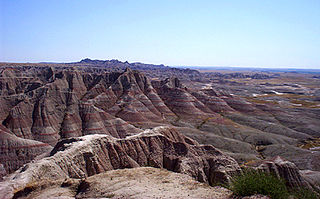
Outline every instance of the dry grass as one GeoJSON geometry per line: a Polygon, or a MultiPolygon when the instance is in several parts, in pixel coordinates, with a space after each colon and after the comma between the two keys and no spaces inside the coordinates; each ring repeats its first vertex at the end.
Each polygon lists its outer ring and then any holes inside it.
{"type": "Polygon", "coordinates": [[[302,105],[298,107],[311,108],[319,108],[320,103],[316,102],[313,102],[305,100],[301,100],[293,99],[295,100],[291,100],[290,103],[294,104],[292,105],[297,104],[299,104],[302,105]]]}
{"type": "Polygon", "coordinates": [[[320,138],[316,138],[312,140],[310,140],[304,141],[306,142],[300,145],[299,146],[299,147],[304,149],[308,149],[316,147],[320,147],[320,138]]]}
{"type": "Polygon", "coordinates": [[[259,104],[279,104],[278,101],[274,100],[266,100],[266,98],[275,97],[284,99],[284,101],[287,101],[291,103],[291,107],[290,105],[289,108],[294,108],[298,107],[307,108],[319,108],[320,103],[307,100],[304,99],[308,98],[306,99],[311,99],[315,98],[315,96],[311,96],[295,94],[285,94],[281,95],[273,94],[266,94],[268,95],[263,95],[255,97],[244,97],[247,101],[252,103],[259,104]]]}

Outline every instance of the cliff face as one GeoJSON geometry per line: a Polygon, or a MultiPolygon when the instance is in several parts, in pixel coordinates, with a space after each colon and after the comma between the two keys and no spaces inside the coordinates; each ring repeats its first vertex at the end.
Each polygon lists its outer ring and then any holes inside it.
{"type": "Polygon", "coordinates": [[[8,177],[5,182],[0,184],[0,190],[4,193],[13,194],[13,189],[23,189],[28,184],[47,179],[50,180],[56,180],[68,178],[75,178],[80,179],[110,170],[148,166],[159,168],[164,168],[168,170],[188,175],[201,182],[212,184],[229,180],[231,174],[239,172],[240,168],[235,160],[210,145],[200,145],[195,141],[188,138],[182,135],[175,130],[169,127],[157,127],[151,130],[146,130],[138,134],[124,138],[117,138],[107,135],[89,135],[77,138],[70,138],[59,141],[48,156],[37,161],[27,164],[8,177]]]}

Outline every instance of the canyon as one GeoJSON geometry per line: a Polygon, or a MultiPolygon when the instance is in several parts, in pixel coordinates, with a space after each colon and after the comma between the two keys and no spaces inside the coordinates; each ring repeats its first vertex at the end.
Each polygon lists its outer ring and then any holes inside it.
{"type": "MultiPolygon", "coordinates": [[[[45,194],[44,189],[36,188],[33,183],[47,180],[43,186],[50,188],[50,184],[61,188],[66,179],[72,182],[67,191],[70,197],[94,197],[94,192],[79,191],[82,185],[88,183],[93,187],[99,175],[108,178],[115,169],[128,169],[135,173],[176,172],[162,174],[166,176],[177,175],[213,185],[228,181],[232,174],[240,172],[240,166],[253,164],[263,170],[278,173],[294,185],[319,187],[320,179],[313,176],[320,176],[320,145],[318,141],[320,137],[320,80],[311,74],[275,72],[209,72],[148,64],[121,62],[117,60],[95,60],[85,59],[79,62],[60,64],[49,64],[45,63],[31,64],[0,63],[0,141],[1,145],[0,162],[0,175],[4,180],[0,185],[0,190],[10,198],[18,197],[20,193],[31,198],[45,194]],[[267,160],[273,162],[268,165],[267,160]]],[[[231,195],[227,190],[221,190],[222,198],[231,195]]]]}

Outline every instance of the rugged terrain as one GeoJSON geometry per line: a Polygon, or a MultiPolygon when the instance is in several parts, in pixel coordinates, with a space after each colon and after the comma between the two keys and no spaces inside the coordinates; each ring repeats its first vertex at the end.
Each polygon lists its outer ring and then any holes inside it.
{"type": "MultiPolygon", "coordinates": [[[[270,158],[280,156],[294,163],[301,170],[307,170],[304,174],[320,171],[320,153],[318,140],[320,136],[320,80],[313,74],[274,72],[227,72],[223,71],[207,72],[188,69],[179,69],[158,65],[122,62],[116,60],[106,61],[85,59],[79,62],[62,64],[28,64],[0,63],[0,139],[1,145],[0,162],[5,170],[1,169],[1,176],[15,171],[25,164],[33,160],[40,161],[45,157],[55,157],[57,152],[68,148],[68,144],[72,145],[91,136],[104,140],[103,143],[117,143],[115,151],[122,150],[129,155],[126,166],[106,166],[106,160],[102,158],[94,159],[89,153],[81,154],[82,160],[90,163],[74,168],[69,166],[77,163],[66,164],[73,160],[65,160],[64,172],[57,172],[66,177],[82,177],[115,169],[142,166],[154,166],[182,173],[181,166],[173,168],[165,163],[135,159],[136,155],[127,152],[132,151],[137,154],[141,147],[128,150],[132,145],[127,142],[135,136],[145,134],[145,130],[166,125],[172,135],[160,136],[153,143],[153,147],[165,145],[163,136],[174,142],[187,146],[190,161],[202,158],[202,162],[209,161],[198,152],[204,148],[195,149],[201,144],[212,145],[234,158],[241,164],[245,164],[270,158]],[[84,172],[75,174],[69,173],[75,170],[84,172]]],[[[201,175],[190,172],[185,172],[196,179],[210,184],[214,184],[204,170],[201,175]]],[[[149,153],[142,150],[147,158],[149,153]]],[[[178,156],[184,155],[181,150],[178,156]]],[[[198,162],[191,165],[199,165],[198,162]]]]}
{"type": "Polygon", "coordinates": [[[232,194],[229,190],[219,187],[213,187],[196,181],[189,176],[176,173],[163,169],[147,167],[140,167],[138,168],[115,170],[110,171],[89,177],[84,183],[79,180],[72,180],[53,183],[43,182],[43,186],[47,186],[47,188],[42,190],[36,190],[27,197],[36,199],[58,197],[66,199],[72,199],[75,195],[79,198],[151,198],[177,198],[181,199],[188,198],[210,198],[223,199],[227,198],[232,194]],[[81,189],[76,189],[80,184],[82,185],[81,189]]]}
{"type": "MultiPolygon", "coordinates": [[[[119,169],[150,166],[158,168],[164,168],[171,171],[188,175],[199,181],[212,185],[229,181],[231,175],[240,172],[240,167],[234,159],[224,154],[210,145],[200,145],[196,142],[182,135],[175,130],[169,127],[157,127],[151,130],[146,130],[142,133],[124,138],[115,138],[109,135],[88,135],[78,138],[71,138],[60,141],[53,150],[42,158],[31,163],[27,164],[6,178],[5,182],[0,183],[0,192],[5,194],[5,198],[14,198],[25,195],[29,197],[29,193],[40,186],[39,181],[51,182],[53,184],[57,181],[68,179],[86,179],[91,176],[107,171],[119,169]],[[31,191],[28,191],[31,185],[31,191]]],[[[78,191],[73,197],[77,197],[82,188],[79,183],[78,191]]],[[[87,183],[86,181],[81,183],[87,183]]]]}

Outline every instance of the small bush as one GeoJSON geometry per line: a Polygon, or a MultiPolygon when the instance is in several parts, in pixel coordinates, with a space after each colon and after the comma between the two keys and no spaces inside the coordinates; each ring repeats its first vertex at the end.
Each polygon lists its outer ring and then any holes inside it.
{"type": "Polygon", "coordinates": [[[289,196],[289,194],[285,183],[284,180],[279,179],[275,176],[274,175],[263,172],[252,170],[246,170],[241,174],[233,177],[229,188],[232,190],[235,195],[240,196],[250,196],[256,194],[266,195],[271,197],[273,199],[287,199],[289,196]]]}
{"type": "Polygon", "coordinates": [[[295,199],[318,199],[319,196],[316,193],[309,189],[303,188],[296,190],[292,192],[292,196],[293,195],[295,199]]]}

